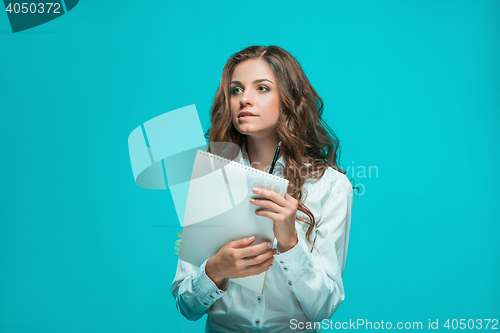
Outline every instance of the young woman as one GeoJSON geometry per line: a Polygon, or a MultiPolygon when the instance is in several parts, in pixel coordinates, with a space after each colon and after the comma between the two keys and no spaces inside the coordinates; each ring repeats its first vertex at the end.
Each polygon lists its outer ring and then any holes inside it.
{"type": "Polygon", "coordinates": [[[320,326],[318,322],[331,317],[344,298],[342,275],[344,269],[352,208],[352,185],[337,164],[337,159],[340,155],[339,144],[334,132],[322,121],[322,100],[311,85],[297,60],[285,50],[277,46],[251,46],[233,55],[224,67],[219,88],[211,108],[211,127],[207,133],[210,142],[233,142],[242,148],[243,164],[265,171],[269,170],[278,142],[282,141],[281,152],[273,174],[289,180],[288,192],[284,198],[276,192],[259,188],[254,189],[255,194],[264,198],[251,201],[258,208],[256,214],[269,218],[274,225],[274,233],[278,242],[277,251],[268,243],[253,245],[254,237],[235,240],[229,243],[199,268],[179,260],[176,276],[171,287],[178,308],[188,320],[197,320],[207,312],[206,332],[315,332],[320,326]],[[267,270],[265,294],[257,294],[237,284],[229,283],[227,279],[259,274],[267,270]]]}

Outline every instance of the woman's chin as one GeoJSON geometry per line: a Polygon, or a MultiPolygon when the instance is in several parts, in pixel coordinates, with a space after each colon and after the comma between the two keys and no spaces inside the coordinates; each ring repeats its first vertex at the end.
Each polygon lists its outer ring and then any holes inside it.
{"type": "Polygon", "coordinates": [[[271,127],[267,127],[259,126],[256,124],[235,124],[236,129],[243,135],[250,136],[260,137],[264,136],[271,135],[271,133],[275,132],[276,130],[275,126],[271,127]]]}
{"type": "Polygon", "coordinates": [[[254,126],[250,126],[246,125],[242,126],[241,125],[237,127],[237,129],[241,134],[246,135],[251,135],[258,132],[260,131],[254,126]]]}

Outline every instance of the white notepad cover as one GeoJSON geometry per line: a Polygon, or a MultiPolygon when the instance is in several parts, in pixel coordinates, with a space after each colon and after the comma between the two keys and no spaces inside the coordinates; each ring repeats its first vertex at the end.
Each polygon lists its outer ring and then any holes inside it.
{"type": "MultiPolygon", "coordinates": [[[[221,247],[234,240],[246,237],[255,236],[256,240],[252,245],[268,240],[272,242],[274,238],[273,229],[273,221],[266,217],[258,216],[254,213],[259,207],[250,203],[249,199],[257,196],[252,191],[252,187],[261,187],[274,190],[285,196],[288,186],[288,180],[284,179],[201,150],[197,154],[193,168],[193,174],[189,189],[181,245],[179,254],[180,259],[200,267],[204,261],[217,253],[221,247]]],[[[263,289],[266,272],[258,275],[230,280],[247,288],[259,294],[263,293],[263,289]]]]}

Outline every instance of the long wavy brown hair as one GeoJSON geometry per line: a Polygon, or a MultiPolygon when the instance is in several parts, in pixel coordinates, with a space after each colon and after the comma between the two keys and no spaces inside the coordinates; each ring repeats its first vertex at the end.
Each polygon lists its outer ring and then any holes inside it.
{"type": "Polygon", "coordinates": [[[276,78],[281,100],[281,107],[280,114],[276,127],[279,138],[282,142],[281,152],[286,164],[283,177],[289,180],[288,194],[298,200],[298,210],[307,215],[308,220],[297,217],[300,222],[310,224],[306,233],[307,241],[314,246],[310,238],[316,222],[314,216],[302,201],[303,191],[302,187],[308,178],[320,179],[328,167],[332,168],[345,174],[336,161],[340,159],[340,144],[335,132],[322,120],[323,106],[322,100],[310,83],[298,61],[289,52],[278,46],[270,46],[250,46],[237,53],[233,54],[225,64],[218,89],[210,109],[211,117],[211,126],[205,135],[209,142],[231,142],[241,147],[246,141],[246,135],[241,134],[234,126],[231,119],[230,104],[230,84],[233,71],[238,64],[248,59],[261,59],[265,61],[273,72],[276,78]]]}

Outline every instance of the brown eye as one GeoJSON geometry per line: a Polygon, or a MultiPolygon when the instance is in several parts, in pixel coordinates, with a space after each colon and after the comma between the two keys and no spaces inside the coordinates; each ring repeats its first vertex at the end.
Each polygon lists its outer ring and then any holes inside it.
{"type": "Polygon", "coordinates": [[[237,87],[234,87],[231,91],[233,95],[237,94],[237,91],[236,90],[241,88],[237,87]]]}
{"type": "Polygon", "coordinates": [[[270,91],[270,89],[268,87],[264,86],[259,86],[259,88],[264,88],[265,90],[263,91],[270,91]]]}

